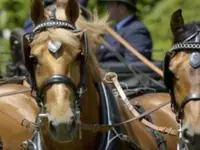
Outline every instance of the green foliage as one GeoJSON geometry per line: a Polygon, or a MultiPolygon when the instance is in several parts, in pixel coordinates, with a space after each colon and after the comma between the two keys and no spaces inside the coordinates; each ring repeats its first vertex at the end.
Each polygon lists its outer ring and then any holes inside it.
{"type": "Polygon", "coordinates": [[[23,26],[24,21],[27,15],[28,9],[28,0],[1,0],[0,3],[0,9],[2,13],[0,15],[0,20],[3,20],[3,23],[1,23],[0,28],[14,28],[18,26],[23,26]]]}
{"type": "MultiPolygon", "coordinates": [[[[166,50],[170,48],[172,41],[170,27],[169,28],[171,14],[178,8],[182,8],[184,17],[186,22],[194,20],[200,20],[200,15],[198,15],[198,8],[200,8],[200,4],[199,0],[143,0],[138,0],[138,4],[137,6],[139,10],[139,15],[140,17],[150,30],[153,39],[154,45],[154,58],[159,59],[163,59],[163,53],[157,50],[158,49],[166,50]]],[[[0,29],[7,28],[11,29],[17,27],[22,27],[27,15],[28,10],[28,6],[29,0],[0,0],[0,29]]],[[[88,10],[97,10],[102,15],[105,11],[104,3],[99,0],[89,0],[88,10]]],[[[0,45],[5,45],[5,40],[0,40],[0,45]]],[[[9,51],[9,49],[6,45],[5,51],[9,51]]]]}
{"type": "MultiPolygon", "coordinates": [[[[0,0],[0,30],[6,29],[4,28],[10,29],[18,27],[23,27],[24,22],[27,15],[28,9],[28,0],[0,0]]],[[[0,69],[1,73],[5,73],[5,68],[6,64],[10,58],[9,52],[10,54],[10,48],[9,44],[8,39],[6,39],[0,38],[0,46],[1,44],[0,51],[0,69]]]]}
{"type": "Polygon", "coordinates": [[[155,4],[153,8],[147,14],[143,15],[144,22],[148,27],[150,30],[154,43],[154,49],[169,49],[171,46],[172,42],[172,38],[170,27],[170,22],[171,14],[180,7],[183,11],[183,16],[186,22],[194,20],[198,21],[200,19],[200,15],[198,15],[198,8],[200,8],[200,4],[199,0],[173,0],[161,0],[155,4]]]}

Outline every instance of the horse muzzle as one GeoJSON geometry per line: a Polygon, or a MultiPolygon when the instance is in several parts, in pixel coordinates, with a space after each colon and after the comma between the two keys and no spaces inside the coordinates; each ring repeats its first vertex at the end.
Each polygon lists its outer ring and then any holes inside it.
{"type": "Polygon", "coordinates": [[[74,119],[73,121],[69,123],[65,123],[55,124],[54,122],[50,122],[49,125],[49,131],[52,136],[53,136],[56,141],[61,142],[68,142],[73,140],[76,135],[77,127],[76,122],[74,119]]]}
{"type": "Polygon", "coordinates": [[[40,128],[41,126],[43,130],[47,130],[48,132],[54,140],[60,143],[69,142],[71,141],[76,137],[78,128],[77,122],[74,117],[72,117],[70,122],[66,123],[56,123],[52,121],[49,121],[48,117],[46,116],[39,116],[41,121],[40,124],[40,128]]]}
{"type": "Polygon", "coordinates": [[[183,133],[183,138],[184,142],[188,145],[189,149],[199,150],[200,148],[200,141],[199,143],[200,139],[200,134],[195,134],[191,129],[187,128],[185,128],[182,133],[183,133]]]}

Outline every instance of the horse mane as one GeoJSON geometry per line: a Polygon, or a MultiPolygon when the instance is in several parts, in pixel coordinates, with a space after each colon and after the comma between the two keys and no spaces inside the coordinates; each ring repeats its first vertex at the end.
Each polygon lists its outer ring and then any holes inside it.
{"type": "Polygon", "coordinates": [[[50,28],[45,31],[38,33],[31,44],[31,46],[39,44],[41,44],[46,41],[50,39],[55,39],[61,41],[67,47],[70,49],[74,49],[74,51],[68,51],[72,56],[75,51],[76,50],[80,49],[80,37],[84,31],[85,32],[86,32],[88,39],[89,49],[88,54],[87,65],[87,69],[91,75],[92,75],[94,80],[98,82],[102,79],[103,73],[103,72],[100,68],[96,59],[95,53],[95,49],[100,40],[101,36],[105,33],[105,30],[108,25],[107,21],[108,19],[108,15],[106,15],[101,18],[100,19],[96,13],[95,13],[91,20],[87,20],[85,19],[80,15],[76,23],[76,27],[82,31],[78,33],[74,33],[69,30],[67,30],[60,28],[50,28]]]}
{"type": "Polygon", "coordinates": [[[81,30],[85,30],[86,34],[87,33],[89,45],[89,49],[88,66],[90,72],[93,76],[94,80],[98,82],[98,81],[102,81],[101,80],[104,75],[104,71],[101,69],[100,68],[96,58],[95,52],[96,52],[95,50],[97,46],[101,40],[102,35],[105,34],[105,31],[108,25],[107,19],[108,21],[108,16],[107,14],[105,15],[101,18],[99,18],[98,14],[95,12],[92,17],[91,16],[89,20],[84,19],[80,14],[80,16],[77,22],[77,27],[81,29],[81,30]]]}

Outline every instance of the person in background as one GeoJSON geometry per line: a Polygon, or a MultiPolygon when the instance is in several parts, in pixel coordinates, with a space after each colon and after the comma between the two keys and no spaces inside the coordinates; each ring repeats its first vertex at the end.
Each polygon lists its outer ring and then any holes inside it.
{"type": "MultiPolygon", "coordinates": [[[[23,27],[26,33],[31,32],[32,32],[33,28],[32,22],[28,14],[26,21],[25,19],[24,27],[23,27]]],[[[53,4],[55,0],[42,0],[43,4],[46,6],[53,4]]],[[[79,0],[80,4],[85,7],[87,7],[88,1],[89,0],[79,0]]]]}
{"type": "MultiPolygon", "coordinates": [[[[130,44],[135,48],[143,55],[150,60],[151,58],[152,40],[149,32],[147,28],[138,18],[136,14],[138,11],[136,4],[137,0],[100,0],[105,2],[106,4],[107,9],[110,15],[110,19],[115,22],[112,26],[112,28],[130,44]]],[[[137,57],[135,56],[130,52],[123,46],[113,37],[109,34],[104,35],[104,40],[108,42],[112,47],[113,48],[124,57],[126,62],[131,62],[138,61],[137,57]]],[[[101,44],[97,47],[96,56],[100,63],[105,62],[119,62],[114,53],[110,52],[107,47],[102,44],[101,44]]]]}

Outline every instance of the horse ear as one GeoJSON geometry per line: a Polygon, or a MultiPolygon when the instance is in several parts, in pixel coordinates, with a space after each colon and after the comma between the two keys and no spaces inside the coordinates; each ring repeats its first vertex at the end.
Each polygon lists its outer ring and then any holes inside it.
{"type": "Polygon", "coordinates": [[[170,25],[172,33],[173,33],[174,36],[176,32],[177,34],[177,30],[178,31],[184,30],[184,20],[182,15],[182,11],[183,10],[179,9],[177,10],[172,14],[171,19],[170,25]]]}
{"type": "Polygon", "coordinates": [[[67,17],[74,25],[77,20],[79,16],[79,5],[77,0],[57,0],[57,5],[58,7],[62,7],[64,6],[66,18],[67,17]]]}
{"type": "Polygon", "coordinates": [[[31,0],[30,3],[30,15],[31,19],[35,25],[39,23],[43,18],[44,20],[44,7],[41,1],[42,0],[31,0]]]}

